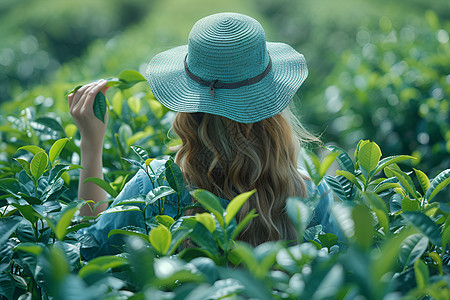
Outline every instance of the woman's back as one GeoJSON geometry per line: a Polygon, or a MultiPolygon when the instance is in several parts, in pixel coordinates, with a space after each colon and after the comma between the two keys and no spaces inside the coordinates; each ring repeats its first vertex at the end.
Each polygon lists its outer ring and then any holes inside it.
{"type": "MultiPolygon", "coordinates": [[[[120,247],[125,243],[124,236],[120,235],[113,235],[109,236],[109,232],[114,229],[130,228],[130,226],[137,227],[133,230],[144,230],[146,226],[143,214],[139,211],[123,211],[125,212],[103,214],[98,217],[95,224],[83,230],[82,233],[86,235],[86,239],[91,241],[88,245],[84,245],[81,250],[82,255],[87,259],[101,255],[106,255],[119,253],[120,247]]],[[[331,191],[327,185],[322,182],[317,188],[312,181],[304,180],[305,186],[306,198],[317,203],[313,211],[313,215],[308,226],[322,225],[322,231],[337,234],[339,233],[330,213],[329,208],[334,202],[331,191]]],[[[113,201],[109,207],[113,207],[118,204],[139,195],[146,195],[155,188],[148,176],[143,170],[139,170],[135,176],[127,183],[121,192],[113,201]]],[[[178,198],[176,194],[171,194],[165,198],[164,209],[163,213],[175,219],[178,211],[178,198]]],[[[159,213],[156,205],[149,205],[145,207],[140,204],[133,203],[129,205],[137,205],[145,214],[146,218],[150,219],[159,213]]],[[[191,204],[193,200],[187,187],[181,192],[181,206],[185,207],[191,204]]],[[[161,157],[163,158],[153,160],[150,165],[153,170],[157,170],[164,167],[168,157],[161,157]]],[[[267,233],[263,231],[251,232],[254,235],[260,235],[257,239],[263,242],[267,241],[267,233]]],[[[224,208],[228,205],[229,200],[221,197],[219,199],[224,208]]],[[[297,240],[297,235],[288,241],[297,240]]],[[[302,169],[298,173],[305,173],[302,169]]]]}
{"type": "Polygon", "coordinates": [[[182,139],[182,145],[176,157],[176,161],[182,170],[189,185],[208,190],[220,197],[226,199],[232,199],[242,193],[256,189],[256,193],[244,204],[237,217],[238,222],[254,207],[259,216],[240,234],[239,239],[257,245],[268,240],[295,240],[297,236],[295,229],[286,212],[285,206],[287,197],[295,196],[306,197],[306,190],[304,179],[297,170],[297,160],[299,149],[299,141],[285,117],[281,114],[254,123],[246,124],[237,122],[221,116],[202,113],[177,113],[173,125],[174,132],[182,139]]]}
{"type": "MultiPolygon", "coordinates": [[[[158,54],[148,64],[145,76],[156,99],[166,107],[177,112],[173,127],[182,140],[182,146],[175,157],[189,186],[206,189],[224,199],[231,199],[241,193],[256,189],[256,193],[245,203],[237,217],[238,221],[252,209],[256,209],[258,215],[238,238],[254,245],[270,240],[297,240],[295,229],[286,212],[286,199],[291,196],[306,197],[308,181],[297,172],[297,157],[301,142],[315,139],[303,129],[298,121],[292,122],[292,117],[286,109],[308,73],[304,56],[285,43],[266,42],[263,28],[255,19],[244,15],[233,13],[221,13],[206,17],[196,22],[190,33],[187,45],[176,47],[158,54]]],[[[106,86],[106,81],[100,81],[83,87],[68,96],[70,109],[81,134],[81,163],[84,168],[80,174],[79,197],[100,203],[106,199],[105,192],[93,184],[83,180],[88,177],[103,178],[101,159],[103,138],[106,130],[107,116],[102,124],[93,117],[92,106],[96,94],[106,86]]],[[[144,192],[145,181],[137,175],[126,188],[123,195],[144,192]]],[[[124,225],[109,216],[103,215],[96,226],[101,229],[124,225]]],[[[90,204],[83,207],[81,213],[95,215],[106,208],[100,204],[94,211],[94,206],[90,204]]],[[[137,222],[129,215],[119,218],[133,225],[137,222]]]]}

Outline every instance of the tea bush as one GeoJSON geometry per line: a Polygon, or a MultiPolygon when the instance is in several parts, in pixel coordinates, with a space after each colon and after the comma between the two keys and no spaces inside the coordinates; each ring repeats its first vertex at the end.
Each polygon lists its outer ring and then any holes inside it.
{"type": "MultiPolygon", "coordinates": [[[[304,164],[314,184],[324,181],[331,187],[337,203],[331,208],[343,238],[322,231],[321,225],[308,226],[319,195],[311,195],[307,200],[296,197],[287,199],[287,209],[297,229],[301,243],[292,246],[283,241],[265,243],[254,248],[235,237],[257,214],[253,210],[237,225],[234,216],[253,191],[237,196],[224,208],[217,197],[205,190],[194,190],[191,195],[207,212],[190,216],[181,213],[189,207],[179,206],[176,218],[160,215],[146,220],[147,228],[121,228],[108,233],[124,235],[127,241],[119,254],[102,256],[86,260],[80,253],[93,242],[82,229],[96,223],[96,217],[81,217],[78,210],[86,202],[76,199],[79,138],[74,127],[49,116],[45,108],[27,108],[21,116],[9,118],[10,123],[1,128],[2,144],[7,150],[2,163],[0,185],[0,296],[6,299],[219,299],[227,298],[288,299],[382,299],[449,298],[450,276],[449,272],[450,210],[446,200],[442,201],[437,197],[450,182],[450,168],[431,178],[417,168],[410,171],[410,162],[416,158],[406,155],[384,157],[376,143],[364,139],[357,144],[353,161],[345,151],[335,146],[327,146],[329,154],[321,160],[313,153],[303,153],[304,164]],[[334,160],[341,166],[334,176],[325,174],[334,160]]],[[[179,193],[184,187],[183,176],[171,159],[159,171],[148,168],[152,158],[171,153],[168,148],[179,142],[166,134],[173,114],[156,102],[151,94],[140,89],[141,74],[133,71],[126,71],[110,81],[109,99],[111,132],[105,139],[105,181],[93,180],[114,198],[137,168],[142,169],[154,180],[167,184],[141,196],[125,200],[103,213],[123,213],[151,205],[160,211],[164,211],[164,197],[171,193],[179,193]]]]}
{"type": "Polygon", "coordinates": [[[377,32],[362,27],[357,34],[358,47],[345,52],[328,81],[329,86],[325,90],[328,111],[333,112],[329,133],[335,136],[342,136],[344,143],[354,144],[362,136],[369,136],[383,147],[389,153],[411,153],[418,158],[417,164],[421,167],[435,172],[450,165],[450,109],[449,105],[450,85],[449,69],[450,63],[446,58],[450,56],[449,29],[448,24],[440,22],[434,12],[428,11],[426,15],[427,22],[425,26],[419,26],[415,24],[408,24],[400,28],[394,28],[388,18],[382,18],[377,32]]]}
{"type": "Polygon", "coordinates": [[[436,1],[430,2],[408,1],[408,8],[404,7],[405,2],[385,1],[324,1],[319,2],[263,1],[257,8],[270,20],[281,39],[287,41],[305,55],[311,73],[300,91],[299,113],[312,131],[323,134],[324,140],[334,141],[346,149],[351,149],[363,137],[370,137],[388,154],[412,153],[418,158],[415,162],[419,168],[427,169],[434,176],[441,170],[450,167],[450,118],[449,99],[450,91],[449,62],[450,50],[449,34],[450,30],[448,1],[436,1]]]}

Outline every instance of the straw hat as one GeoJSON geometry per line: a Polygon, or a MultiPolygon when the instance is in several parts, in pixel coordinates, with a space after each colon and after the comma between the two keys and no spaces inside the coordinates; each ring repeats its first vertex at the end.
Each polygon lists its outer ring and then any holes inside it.
{"type": "Polygon", "coordinates": [[[276,115],[285,109],[296,92],[308,75],[305,57],[286,44],[266,42],[263,27],[254,19],[245,15],[234,13],[219,13],[201,19],[193,27],[189,36],[188,45],[180,46],[158,54],[149,63],[146,72],[146,78],[156,99],[169,109],[180,112],[201,112],[220,115],[241,123],[252,123],[276,115]]]}

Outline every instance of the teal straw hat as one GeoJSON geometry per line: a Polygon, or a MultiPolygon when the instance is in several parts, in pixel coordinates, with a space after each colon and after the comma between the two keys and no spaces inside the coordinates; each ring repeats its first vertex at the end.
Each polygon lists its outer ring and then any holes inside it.
{"type": "Polygon", "coordinates": [[[266,42],[263,27],[254,19],[245,15],[234,13],[219,13],[201,19],[193,27],[190,33],[187,45],[177,47],[158,54],[150,61],[146,71],[146,78],[156,99],[169,109],[179,112],[201,112],[223,116],[241,123],[253,123],[273,116],[283,111],[307,76],[308,72],[304,56],[285,43],[266,42]]]}

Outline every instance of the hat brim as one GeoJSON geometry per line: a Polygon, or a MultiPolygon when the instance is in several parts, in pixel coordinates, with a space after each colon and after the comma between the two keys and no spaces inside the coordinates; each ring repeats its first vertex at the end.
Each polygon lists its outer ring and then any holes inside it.
{"type": "Polygon", "coordinates": [[[188,77],[185,71],[184,60],[188,51],[187,45],[177,47],[158,54],[148,64],[145,76],[156,99],[169,109],[179,112],[200,112],[220,115],[241,123],[254,123],[280,113],[286,108],[296,92],[306,78],[308,73],[305,57],[287,44],[267,42],[267,49],[272,61],[271,71],[261,80],[254,84],[233,89],[215,89],[215,95],[213,99],[207,86],[203,86],[188,77]]]}

